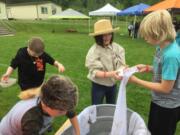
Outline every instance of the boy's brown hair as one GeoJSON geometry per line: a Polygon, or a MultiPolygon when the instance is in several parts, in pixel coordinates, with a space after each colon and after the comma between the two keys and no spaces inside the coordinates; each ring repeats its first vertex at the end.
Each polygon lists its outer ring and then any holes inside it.
{"type": "Polygon", "coordinates": [[[22,100],[24,100],[40,96],[43,103],[52,109],[64,110],[69,111],[73,110],[77,104],[78,100],[78,89],[76,85],[74,85],[72,81],[67,77],[54,75],[46,82],[40,87],[27,90],[20,93],[19,96],[22,100]]]}
{"type": "Polygon", "coordinates": [[[38,37],[34,37],[30,39],[28,43],[28,46],[30,50],[37,54],[42,54],[44,51],[44,47],[45,49],[44,44],[44,43],[42,39],[38,37]]]}
{"type": "Polygon", "coordinates": [[[62,76],[52,76],[47,82],[42,85],[41,92],[41,99],[44,104],[53,109],[62,110],[70,111],[74,109],[77,103],[78,95],[78,90],[77,88],[72,82],[69,78],[62,76]]]}

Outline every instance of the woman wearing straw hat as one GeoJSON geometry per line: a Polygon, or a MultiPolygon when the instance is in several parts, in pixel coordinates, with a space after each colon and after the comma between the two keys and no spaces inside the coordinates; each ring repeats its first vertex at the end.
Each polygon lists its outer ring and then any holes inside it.
{"type": "Polygon", "coordinates": [[[113,33],[119,29],[120,28],[112,28],[112,25],[110,21],[111,20],[103,19],[98,21],[94,24],[94,33],[90,33],[90,36],[93,36],[95,40],[95,44],[90,48],[87,54],[86,59],[85,65],[89,70],[88,76],[87,76],[92,82],[92,91],[91,95],[92,100],[92,104],[102,104],[103,102],[104,97],[106,97],[106,103],[109,104],[113,104],[115,103],[116,95],[116,80],[120,80],[122,78],[118,74],[120,70],[124,69],[125,65],[125,52],[123,47],[122,47],[118,44],[114,42],[113,41],[113,33]]]}

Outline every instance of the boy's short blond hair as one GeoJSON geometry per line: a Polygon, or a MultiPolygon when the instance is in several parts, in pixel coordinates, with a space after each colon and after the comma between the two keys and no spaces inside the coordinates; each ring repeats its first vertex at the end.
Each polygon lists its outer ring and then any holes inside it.
{"type": "Polygon", "coordinates": [[[172,19],[170,13],[166,10],[157,10],[159,11],[155,11],[147,15],[142,21],[139,29],[139,33],[141,37],[147,40],[150,39],[151,39],[161,42],[159,43],[166,41],[171,41],[175,40],[176,34],[174,26],[172,22],[172,19]]]}

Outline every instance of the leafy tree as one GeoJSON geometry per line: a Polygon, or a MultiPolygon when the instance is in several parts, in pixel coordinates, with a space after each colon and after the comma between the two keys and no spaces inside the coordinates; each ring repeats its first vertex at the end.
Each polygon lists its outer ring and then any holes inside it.
{"type": "MultiPolygon", "coordinates": [[[[91,11],[97,9],[103,6],[107,3],[109,3],[118,8],[119,9],[123,9],[134,5],[140,3],[150,4],[151,5],[156,3],[160,1],[163,1],[161,0],[145,0],[147,1],[143,0],[48,0],[50,1],[52,1],[62,6],[63,10],[64,9],[71,7],[77,9],[75,10],[84,11],[86,12],[91,11]]],[[[4,1],[8,3],[9,4],[15,3],[28,2],[34,2],[43,1],[47,1],[47,0],[0,0],[0,1],[4,1]]]]}

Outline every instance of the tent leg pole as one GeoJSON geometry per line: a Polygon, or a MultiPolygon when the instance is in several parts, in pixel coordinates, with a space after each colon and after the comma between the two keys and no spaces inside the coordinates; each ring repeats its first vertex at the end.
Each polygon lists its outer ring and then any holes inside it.
{"type": "Polygon", "coordinates": [[[134,23],[133,33],[133,37],[132,37],[134,40],[135,32],[135,28],[136,18],[136,14],[134,17],[134,21],[133,25],[134,23]]]}
{"type": "Polygon", "coordinates": [[[89,34],[90,32],[90,18],[88,21],[89,29],[89,34]]]}
{"type": "Polygon", "coordinates": [[[117,25],[117,14],[116,16],[116,27],[117,25]]]}
{"type": "Polygon", "coordinates": [[[126,16],[126,28],[128,28],[128,16],[126,16]]]}

